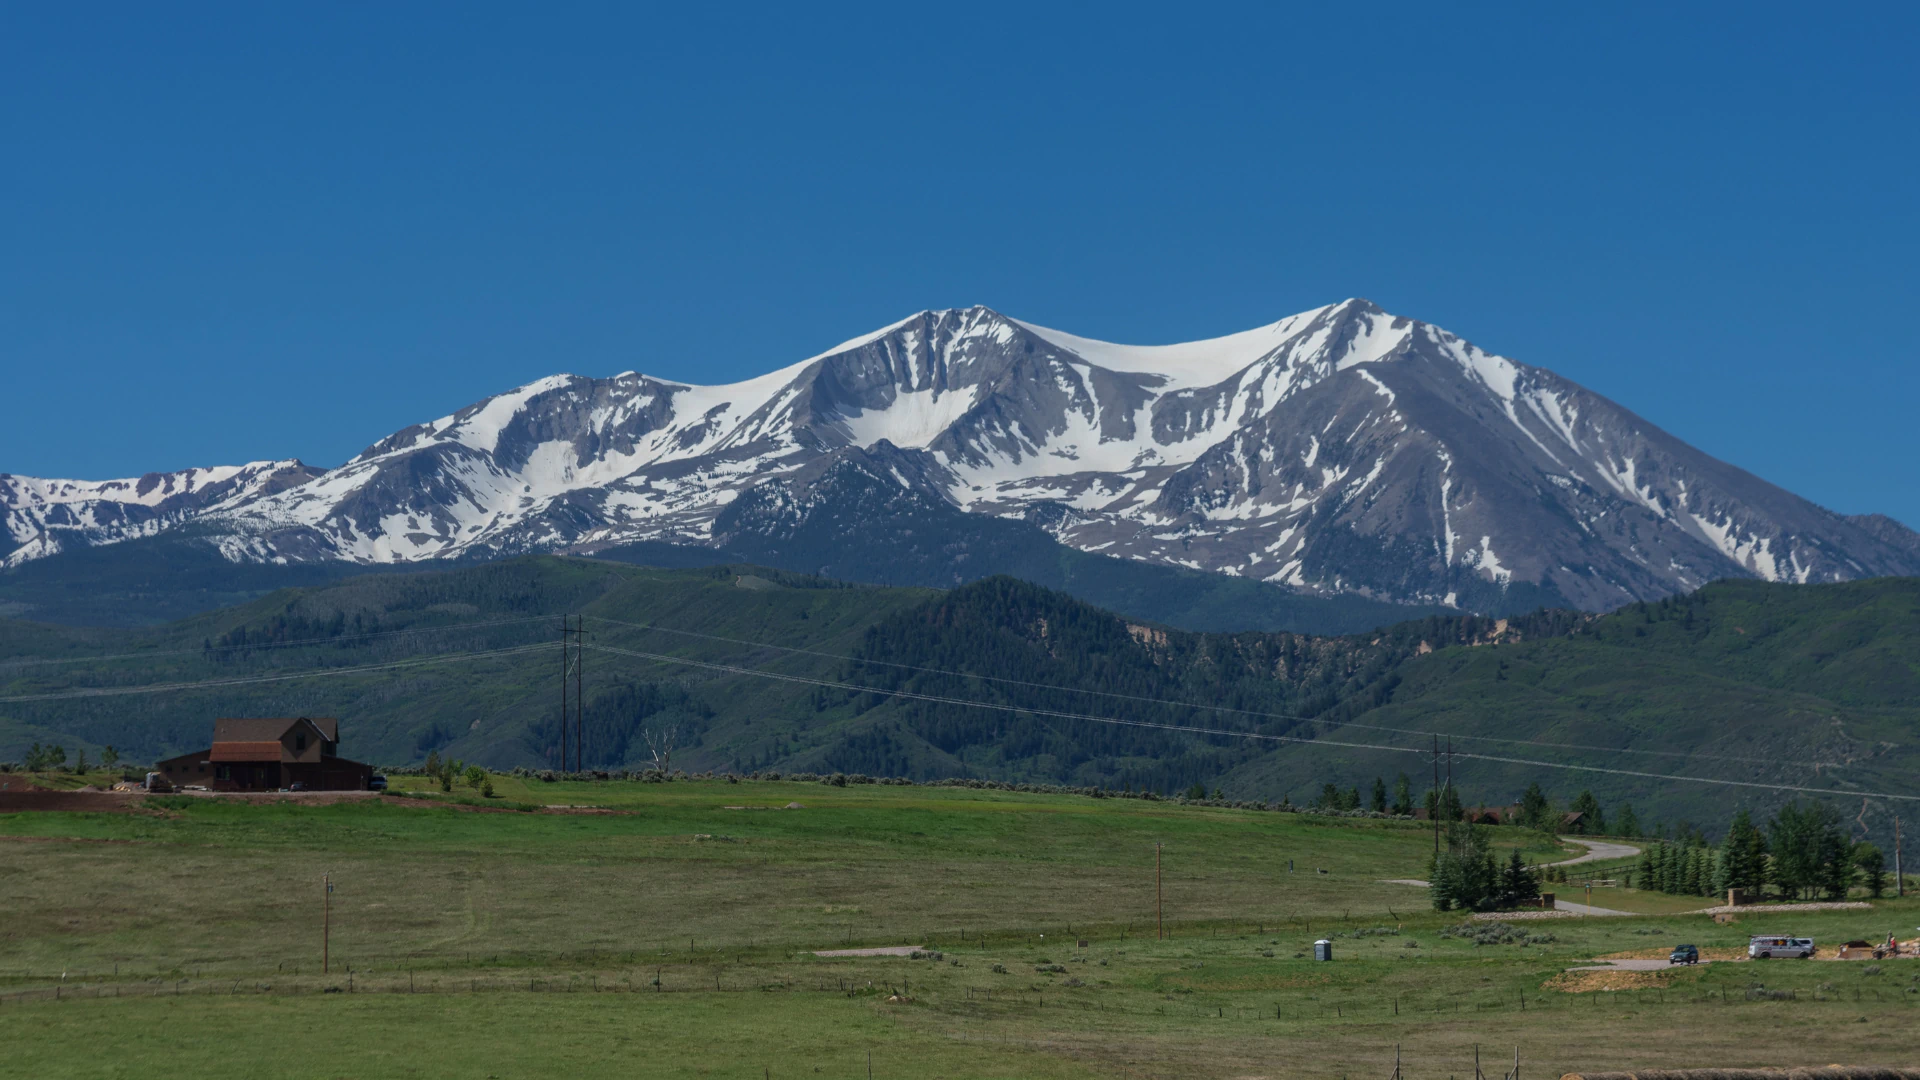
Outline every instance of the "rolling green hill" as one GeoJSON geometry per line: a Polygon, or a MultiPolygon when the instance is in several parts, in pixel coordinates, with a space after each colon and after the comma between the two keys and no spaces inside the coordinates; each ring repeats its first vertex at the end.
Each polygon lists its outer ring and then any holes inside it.
{"type": "MultiPolygon", "coordinates": [[[[506,768],[557,765],[559,690],[558,615],[580,613],[591,635],[584,676],[587,765],[603,769],[643,769],[651,759],[644,733],[675,732],[674,766],[692,770],[850,772],[923,778],[962,775],[1179,791],[1197,782],[1237,797],[1309,799],[1326,783],[1365,789],[1406,771],[1424,791],[1431,731],[1453,736],[1453,773],[1471,802],[1506,803],[1537,779],[1561,800],[1590,787],[1610,809],[1630,799],[1643,819],[1721,826],[1736,804],[1769,810],[1785,796],[1773,789],[1706,785],[1638,773],[1853,791],[1912,793],[1913,735],[1920,730],[1920,581],[1899,578],[1811,588],[1736,581],[1600,617],[1551,610],[1507,619],[1436,616],[1346,638],[1280,633],[1196,634],[1131,620],[1028,583],[998,577],[947,591],[859,586],[745,565],[661,570],[598,560],[537,557],[447,571],[380,575],[288,591],[148,630],[79,629],[0,621],[0,759],[18,759],[33,740],[97,754],[108,743],[143,761],[203,745],[215,714],[339,715],[348,755],[395,765],[438,752],[506,768]],[[100,692],[159,681],[197,684],[157,695],[100,692]]],[[[1882,808],[1869,803],[1862,824],[1879,832],[1882,808]]]]}

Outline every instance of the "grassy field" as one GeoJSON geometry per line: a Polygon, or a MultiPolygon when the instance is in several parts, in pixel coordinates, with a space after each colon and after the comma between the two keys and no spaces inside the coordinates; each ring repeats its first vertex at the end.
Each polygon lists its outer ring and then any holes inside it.
{"type": "Polygon", "coordinates": [[[1426,911],[1424,891],[1382,879],[1423,876],[1432,836],[1417,825],[966,789],[769,783],[521,784],[501,777],[492,810],[389,795],[319,806],[173,797],[125,814],[0,814],[0,1030],[9,1069],[33,1076],[118,1076],[182,1067],[206,1077],[633,1075],[676,1077],[846,1076],[913,1077],[1325,1077],[1385,1075],[1400,1045],[1412,1076],[1470,1075],[1475,1044],[1494,1062],[1518,1052],[1530,1077],[1589,1067],[1903,1061],[1920,997],[1920,961],[1721,963],[1678,972],[1567,974],[1595,956],[1664,950],[1680,940],[1732,951],[1753,931],[1808,933],[1826,944],[1920,924],[1916,901],[1722,926],[1696,915],[1513,922],[1529,943],[1481,944],[1444,933],[1461,918],[1426,911]],[[818,958],[814,949],[922,945],[938,956],[818,958]],[[321,874],[332,874],[330,973],[320,974],[321,874]],[[1155,936],[1154,845],[1162,846],[1167,939],[1155,936]],[[1311,941],[1331,936],[1337,961],[1311,962],[1311,941]],[[525,813],[501,805],[581,807],[525,813]],[[1761,1001],[1753,983],[1792,997],[1761,1001]]]}

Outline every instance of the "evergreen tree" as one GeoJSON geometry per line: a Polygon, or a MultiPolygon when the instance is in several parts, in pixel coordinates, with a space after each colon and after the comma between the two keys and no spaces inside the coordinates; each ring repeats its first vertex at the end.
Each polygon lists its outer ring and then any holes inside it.
{"type": "Polygon", "coordinates": [[[1442,789],[1440,811],[1442,820],[1452,822],[1461,820],[1464,814],[1464,809],[1459,794],[1458,789],[1449,784],[1442,789]]]}
{"type": "Polygon", "coordinates": [[[1340,808],[1344,810],[1359,810],[1362,803],[1359,788],[1355,786],[1342,796],[1340,808]]]}
{"type": "Polygon", "coordinates": [[[1617,833],[1622,836],[1633,838],[1641,835],[1641,825],[1630,803],[1624,803],[1621,808],[1615,827],[1617,833]]]}
{"type": "Polygon", "coordinates": [[[1713,892],[1713,869],[1714,861],[1713,852],[1710,848],[1702,847],[1696,849],[1693,861],[1690,867],[1690,890],[1693,895],[1710,896],[1713,892]]]}
{"type": "Polygon", "coordinates": [[[1604,815],[1597,799],[1589,790],[1583,790],[1570,805],[1570,811],[1583,815],[1582,820],[1573,827],[1575,832],[1583,834],[1602,834],[1606,832],[1604,815]]]}
{"type": "Polygon", "coordinates": [[[1406,773],[1402,772],[1398,777],[1395,785],[1392,812],[1398,815],[1411,815],[1413,808],[1410,779],[1406,773]]]}
{"type": "Polygon", "coordinates": [[[1801,803],[1795,799],[1780,808],[1768,827],[1768,845],[1773,857],[1772,870],[1775,881],[1787,895],[1809,896],[1819,891],[1843,897],[1853,871],[1847,860],[1850,848],[1839,814],[1832,807],[1816,802],[1801,803]]]}
{"type": "Polygon", "coordinates": [[[1884,891],[1887,877],[1884,854],[1872,843],[1863,841],[1854,845],[1851,858],[1854,866],[1858,871],[1871,896],[1876,899],[1881,897],[1884,891]]]}
{"type": "Polygon", "coordinates": [[[1551,803],[1537,782],[1531,782],[1520,799],[1520,822],[1528,827],[1540,829],[1552,829],[1554,825],[1554,811],[1551,803]]]}
{"type": "Polygon", "coordinates": [[[1657,877],[1655,869],[1655,853],[1658,846],[1650,843],[1641,848],[1636,875],[1642,889],[1657,890],[1657,877]]]}
{"type": "Polygon", "coordinates": [[[1766,883],[1767,865],[1767,837],[1753,824],[1749,812],[1742,808],[1734,816],[1728,830],[1721,854],[1721,873],[1716,883],[1717,892],[1729,889],[1758,890],[1766,883]]]}
{"type": "Polygon", "coordinates": [[[1376,776],[1372,791],[1372,809],[1376,812],[1385,813],[1388,807],[1386,786],[1382,778],[1376,776]]]}
{"type": "Polygon", "coordinates": [[[1488,910],[1500,901],[1501,875],[1486,840],[1484,828],[1456,821],[1447,828],[1446,847],[1435,860],[1430,889],[1435,910],[1488,910]]]}
{"type": "Polygon", "coordinates": [[[1319,797],[1315,805],[1321,809],[1340,809],[1341,796],[1336,786],[1330,782],[1326,782],[1323,786],[1319,797]]]}
{"type": "Polygon", "coordinates": [[[1833,812],[1828,828],[1823,829],[1819,838],[1817,856],[1820,873],[1819,886],[1829,900],[1845,900],[1853,883],[1856,869],[1853,857],[1854,845],[1840,826],[1839,814],[1833,812]]]}
{"type": "Polygon", "coordinates": [[[1526,865],[1518,850],[1514,849],[1510,853],[1501,881],[1501,907],[1516,907],[1538,898],[1540,892],[1539,883],[1534,871],[1526,865]]]}

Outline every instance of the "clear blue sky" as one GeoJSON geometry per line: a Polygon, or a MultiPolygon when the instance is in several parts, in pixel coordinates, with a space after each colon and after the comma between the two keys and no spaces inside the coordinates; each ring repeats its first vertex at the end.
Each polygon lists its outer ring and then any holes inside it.
{"type": "Polygon", "coordinates": [[[10,5],[0,21],[0,471],[92,478],[279,456],[335,465],[386,433],[554,371],[720,381],[759,373],[923,308],[978,304],[1087,336],[1144,344],[1218,335],[1356,294],[1580,381],[1714,454],[1842,512],[1885,511],[1920,527],[1916,285],[1920,285],[1920,24],[1912,6],[1784,8],[1586,5],[1310,5],[1001,6],[329,5],[10,5]]]}

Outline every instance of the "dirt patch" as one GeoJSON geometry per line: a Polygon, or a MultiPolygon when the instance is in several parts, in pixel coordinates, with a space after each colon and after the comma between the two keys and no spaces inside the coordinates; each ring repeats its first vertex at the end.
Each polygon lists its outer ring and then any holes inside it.
{"type": "Polygon", "coordinates": [[[1697,971],[1685,971],[1677,967],[1670,970],[1652,971],[1609,969],[1587,969],[1567,971],[1554,976],[1541,984],[1542,989],[1565,993],[1581,993],[1655,989],[1673,985],[1681,974],[1697,974],[1697,971]]]}
{"type": "Polygon", "coordinates": [[[0,812],[97,811],[121,811],[133,809],[139,805],[144,796],[127,793],[38,790],[0,792],[0,812]]]}

